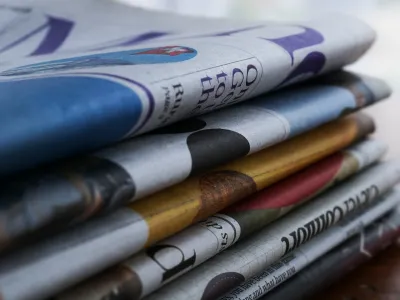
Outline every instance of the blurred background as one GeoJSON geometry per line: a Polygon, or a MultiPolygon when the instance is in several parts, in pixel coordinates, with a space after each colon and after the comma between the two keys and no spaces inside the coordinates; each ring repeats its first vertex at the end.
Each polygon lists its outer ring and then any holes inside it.
{"type": "Polygon", "coordinates": [[[368,54],[356,63],[346,68],[347,69],[379,77],[387,81],[393,89],[392,97],[383,103],[366,110],[376,118],[377,128],[376,135],[389,143],[390,149],[387,158],[400,157],[400,140],[396,131],[400,129],[400,61],[397,57],[400,53],[400,39],[396,29],[400,28],[400,0],[394,0],[262,0],[203,0],[199,1],[177,0],[113,0],[150,9],[169,11],[187,15],[211,17],[226,17],[245,20],[266,20],[289,21],[302,20],[331,13],[346,13],[357,17],[367,22],[376,30],[378,38],[375,44],[368,54]]]}

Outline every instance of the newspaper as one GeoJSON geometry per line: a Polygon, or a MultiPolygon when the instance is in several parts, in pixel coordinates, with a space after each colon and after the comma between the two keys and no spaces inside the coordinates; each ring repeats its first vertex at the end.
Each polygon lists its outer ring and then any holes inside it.
{"type": "Polygon", "coordinates": [[[382,195],[397,183],[400,179],[400,164],[396,162],[387,162],[371,168],[361,174],[351,178],[337,187],[323,194],[299,209],[271,224],[253,235],[207,261],[176,281],[172,282],[145,298],[146,300],[171,299],[178,300],[183,299],[202,300],[215,299],[223,295],[244,281],[261,272],[269,265],[273,263],[322,231],[335,224],[349,213],[361,208],[367,203],[372,203],[378,195],[382,195]]]}
{"type": "Polygon", "coordinates": [[[98,149],[126,138],[193,116],[206,113],[262,94],[339,68],[355,61],[364,54],[374,41],[375,33],[363,22],[348,16],[329,16],[294,24],[263,22],[235,25],[234,21],[220,20],[213,23],[207,19],[195,19],[168,14],[152,13],[141,10],[127,9],[127,13],[119,14],[120,9],[96,0],[40,1],[32,7],[15,0],[2,1],[0,11],[5,21],[0,22],[0,127],[9,129],[0,135],[0,150],[1,172],[5,174],[71,155],[98,149]],[[115,13],[101,21],[90,11],[102,15],[115,13]],[[105,20],[120,19],[107,25],[105,20]],[[162,34],[154,28],[161,30],[167,34],[162,34]]]}
{"type": "MultiPolygon", "coordinates": [[[[190,178],[180,184],[130,204],[132,209],[140,214],[141,226],[145,227],[143,240],[147,246],[177,232],[198,221],[202,220],[233,203],[305,167],[310,164],[347,146],[374,130],[374,125],[372,119],[360,113],[328,124],[290,140],[241,159],[199,176],[190,178]]],[[[79,161],[66,167],[75,168],[83,172],[69,177],[70,183],[66,186],[66,180],[56,172],[46,177],[54,180],[50,186],[39,176],[25,182],[29,189],[20,189],[16,186],[6,184],[5,191],[9,185],[14,192],[14,197],[6,198],[5,203],[9,206],[0,211],[0,247],[10,246],[15,239],[39,229],[44,233],[46,227],[53,231],[68,224],[76,223],[97,212],[102,208],[115,208],[122,205],[118,200],[130,194],[135,185],[123,174],[117,172],[113,176],[109,176],[113,169],[103,161],[90,158],[91,170],[86,169],[87,165],[81,165],[79,161]],[[108,199],[108,207],[104,207],[104,198],[108,199]],[[84,201],[73,201],[80,196],[84,201]],[[62,210],[66,203],[66,211],[62,210]],[[80,174],[87,177],[83,179],[80,174]]]]}
{"type": "MultiPolygon", "coordinates": [[[[226,295],[218,300],[254,300],[258,299],[293,276],[304,268],[335,247],[339,245],[371,223],[399,205],[400,201],[400,189],[388,195],[384,201],[358,217],[350,220],[345,219],[343,224],[339,224],[330,228],[320,235],[296,249],[269,267],[261,273],[251,278],[234,289],[226,295]]],[[[382,220],[380,224],[382,233],[388,231],[392,234],[400,229],[400,219],[399,211],[395,211],[392,215],[382,220]]],[[[361,240],[365,239],[365,234],[362,230],[361,235],[361,240]]]]}
{"type": "MultiPolygon", "coordinates": [[[[101,50],[124,46],[135,46],[151,41],[167,41],[172,39],[205,38],[231,36],[243,38],[258,37],[246,32],[265,27],[278,27],[279,23],[260,21],[248,21],[187,16],[164,12],[150,11],[123,5],[118,5],[116,1],[102,0],[71,0],[67,3],[62,0],[0,0],[1,55],[3,62],[28,57],[60,53],[81,53],[86,51],[101,50]]],[[[348,24],[347,33],[358,36],[357,40],[353,41],[342,32],[342,37],[353,46],[363,43],[367,44],[372,42],[375,36],[372,31],[359,21],[353,20],[348,24]]],[[[291,33],[290,29],[282,30],[275,29],[273,39],[291,33]]],[[[335,17],[341,20],[346,18],[342,16],[325,16],[320,17],[319,23],[328,18],[331,23],[335,17]]],[[[337,30],[346,28],[341,24],[337,24],[337,30]]],[[[313,43],[321,42],[317,40],[313,43]]]]}
{"type": "MultiPolygon", "coordinates": [[[[357,114],[336,121],[257,153],[186,181],[150,197],[137,201],[126,207],[115,212],[79,225],[64,233],[47,239],[30,248],[3,257],[0,261],[0,288],[2,299],[41,299],[58,292],[127,258],[134,253],[184,229],[190,225],[202,220],[230,205],[266,187],[347,146],[373,129],[373,121],[364,114],[357,114]],[[19,286],[13,286],[18,282],[19,286]]],[[[385,180],[388,185],[391,180],[385,180]]]]}
{"type": "Polygon", "coordinates": [[[239,240],[245,238],[288,212],[296,206],[331,186],[345,179],[376,161],[382,156],[386,148],[384,144],[375,140],[367,140],[330,156],[291,176],[267,188],[237,204],[169,238],[158,243],[117,266],[60,295],[59,299],[91,300],[112,299],[139,299],[149,294],[172,280],[176,280],[185,273],[195,267],[229,247],[239,240]],[[189,264],[181,255],[195,253],[189,264]]]}
{"type": "Polygon", "coordinates": [[[148,135],[139,137],[94,154],[53,166],[27,175],[14,178],[3,184],[0,194],[1,209],[0,216],[0,230],[8,241],[57,222],[63,226],[84,220],[99,212],[108,210],[145,196],[182,181],[189,176],[255,152],[304,132],[356,109],[375,102],[390,94],[390,89],[380,80],[364,76],[358,76],[344,71],[323,77],[309,85],[263,98],[249,101],[243,105],[239,105],[214,113],[170,126],[148,135]],[[13,217],[8,219],[11,212],[13,217]]]}
{"type": "Polygon", "coordinates": [[[367,229],[363,235],[351,239],[328,253],[297,274],[292,278],[275,289],[266,295],[262,300],[290,300],[311,299],[313,294],[326,288],[352,270],[370,259],[394,242],[400,236],[399,219],[399,212],[397,209],[395,222],[393,222],[388,226],[383,226],[379,223],[367,229]]]}

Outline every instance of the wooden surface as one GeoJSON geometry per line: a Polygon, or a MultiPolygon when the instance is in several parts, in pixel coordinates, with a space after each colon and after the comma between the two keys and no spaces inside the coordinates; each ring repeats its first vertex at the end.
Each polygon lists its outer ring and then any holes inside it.
{"type": "Polygon", "coordinates": [[[339,282],[335,284],[323,292],[315,296],[312,300],[396,300],[400,300],[400,245],[397,243],[384,251],[367,263],[356,269],[345,277],[339,282]]]}

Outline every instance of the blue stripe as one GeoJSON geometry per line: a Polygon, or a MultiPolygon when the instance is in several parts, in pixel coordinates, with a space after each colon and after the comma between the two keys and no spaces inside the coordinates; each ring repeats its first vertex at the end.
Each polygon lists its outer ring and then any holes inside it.
{"type": "Polygon", "coordinates": [[[284,117],[290,123],[290,137],[300,134],[322,124],[340,117],[344,110],[357,108],[354,96],[350,91],[342,87],[330,86],[313,86],[304,88],[282,91],[278,93],[258,98],[254,100],[244,104],[245,105],[259,106],[276,112],[284,117]]]}
{"type": "Polygon", "coordinates": [[[5,82],[0,80],[0,174],[29,167],[48,161],[85,151],[93,150],[117,141],[124,137],[138,122],[143,109],[139,96],[129,88],[116,82],[100,78],[88,77],[68,77],[59,76],[53,77],[11,81],[5,82]]]}

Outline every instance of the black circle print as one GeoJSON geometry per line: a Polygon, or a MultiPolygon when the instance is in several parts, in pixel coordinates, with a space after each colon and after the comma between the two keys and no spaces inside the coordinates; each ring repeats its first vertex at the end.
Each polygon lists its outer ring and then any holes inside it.
{"type": "Polygon", "coordinates": [[[250,150],[250,145],[247,139],[239,133],[224,129],[207,129],[192,133],[187,139],[187,143],[192,159],[192,168],[191,175],[201,172],[244,156],[248,154],[250,150]]]}
{"type": "Polygon", "coordinates": [[[250,150],[250,145],[247,139],[239,133],[225,129],[204,129],[207,125],[206,121],[196,118],[190,119],[175,123],[165,127],[153,131],[149,134],[170,134],[191,133],[187,138],[187,143],[192,159],[192,166],[191,175],[193,175],[233,160],[244,156],[248,154],[250,150]]]}
{"type": "Polygon", "coordinates": [[[202,296],[201,300],[212,300],[217,299],[232,289],[236,287],[245,280],[244,276],[242,274],[234,272],[227,272],[218,275],[211,279],[207,285],[202,296]]]}

